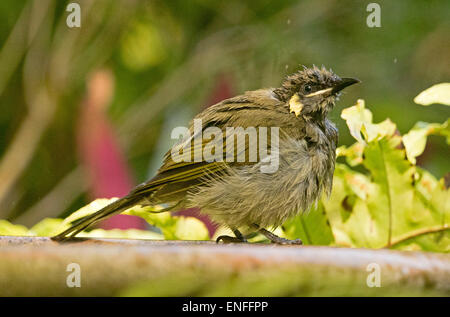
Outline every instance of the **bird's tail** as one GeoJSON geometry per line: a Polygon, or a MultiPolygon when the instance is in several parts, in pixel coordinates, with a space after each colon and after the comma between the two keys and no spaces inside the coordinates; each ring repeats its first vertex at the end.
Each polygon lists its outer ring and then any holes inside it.
{"type": "Polygon", "coordinates": [[[57,241],[62,241],[67,240],[84,230],[88,227],[98,222],[115,214],[121,213],[121,212],[138,204],[141,200],[140,195],[130,194],[115,201],[96,212],[76,220],[73,222],[71,227],[59,234],[51,238],[52,240],[57,241]]]}

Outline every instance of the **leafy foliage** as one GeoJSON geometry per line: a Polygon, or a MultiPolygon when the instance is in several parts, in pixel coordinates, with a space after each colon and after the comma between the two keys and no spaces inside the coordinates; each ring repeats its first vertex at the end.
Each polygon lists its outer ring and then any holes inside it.
{"type": "MultiPolygon", "coordinates": [[[[289,238],[301,238],[305,244],[376,248],[388,247],[400,249],[450,252],[450,220],[449,191],[446,187],[444,179],[438,180],[430,173],[416,165],[416,158],[423,153],[428,135],[438,135],[446,137],[447,143],[450,143],[450,134],[449,119],[442,124],[419,122],[407,133],[401,136],[393,122],[387,119],[379,123],[372,123],[372,112],[366,108],[363,100],[358,100],[356,105],[343,110],[341,116],[346,121],[351,134],[358,142],[348,147],[344,146],[337,148],[337,157],[347,163],[337,162],[335,171],[333,189],[330,197],[324,197],[311,211],[287,221],[277,233],[289,238]]],[[[134,207],[124,212],[127,214],[142,217],[153,227],[159,228],[160,232],[136,230],[107,230],[96,229],[89,232],[83,232],[79,236],[128,238],[209,240],[208,231],[202,222],[192,217],[179,217],[166,213],[158,213],[158,209],[147,207],[134,207]]],[[[52,235],[63,230],[74,220],[97,211],[115,199],[98,199],[74,213],[64,220],[47,218],[38,223],[29,230],[22,225],[14,225],[4,220],[0,220],[0,234],[13,235],[34,235],[41,236],[52,235]]],[[[426,95],[431,100],[440,100],[441,96],[447,94],[440,89],[439,96],[426,95]]],[[[251,241],[263,241],[259,236],[251,241]]]]}
{"type": "MultiPolygon", "coordinates": [[[[193,217],[173,216],[168,213],[155,213],[155,209],[148,207],[142,207],[136,206],[125,211],[124,214],[132,215],[141,217],[157,230],[149,231],[134,229],[121,230],[117,229],[109,230],[97,229],[87,232],[82,232],[77,236],[84,237],[113,238],[148,239],[189,240],[209,240],[209,235],[208,230],[201,221],[193,217]]],[[[117,198],[111,199],[98,199],[71,214],[66,219],[46,218],[41,221],[28,230],[25,226],[12,224],[5,220],[0,220],[0,235],[23,236],[52,236],[66,229],[76,220],[97,211],[116,200],[117,198]]]]}
{"type": "Polygon", "coordinates": [[[372,113],[366,108],[363,100],[358,100],[356,105],[342,111],[342,118],[346,120],[351,134],[357,141],[353,146],[338,148],[337,154],[346,160],[347,164],[337,163],[331,196],[320,201],[317,208],[306,215],[300,215],[284,225],[286,235],[291,238],[300,237],[307,244],[317,244],[375,248],[388,247],[404,249],[416,249],[446,252],[450,251],[450,220],[449,191],[445,185],[444,179],[438,180],[432,175],[416,165],[416,157],[422,154],[425,148],[427,136],[431,134],[445,136],[449,144],[449,119],[442,124],[418,122],[405,136],[400,136],[394,123],[387,119],[377,124],[372,123],[372,113]],[[333,240],[322,240],[329,235],[331,229],[333,240]],[[318,231],[311,232],[312,228],[318,231]]]}
{"type": "Polygon", "coordinates": [[[426,106],[436,103],[445,105],[450,106],[450,83],[440,83],[429,88],[419,94],[413,101],[417,103],[426,106]]]}

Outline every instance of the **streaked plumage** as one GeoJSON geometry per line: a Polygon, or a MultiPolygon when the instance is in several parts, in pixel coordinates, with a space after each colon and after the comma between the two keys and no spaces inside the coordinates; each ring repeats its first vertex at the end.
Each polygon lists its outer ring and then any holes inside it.
{"type": "MultiPolygon", "coordinates": [[[[132,190],[128,195],[90,216],[80,219],[69,229],[54,238],[59,241],[74,235],[104,218],[120,212],[134,205],[166,205],[170,209],[190,207],[200,207],[202,213],[209,215],[213,221],[229,227],[234,230],[239,240],[243,240],[239,230],[247,231],[258,231],[269,236],[263,228],[280,226],[287,218],[309,209],[312,204],[319,199],[322,192],[330,193],[335,162],[335,154],[338,138],[337,128],[326,118],[335,103],[338,92],[343,88],[356,82],[352,79],[342,79],[330,71],[314,67],[305,69],[287,77],[280,87],[247,92],[243,95],[228,99],[210,107],[197,115],[195,119],[202,119],[202,131],[210,127],[219,127],[224,133],[224,138],[220,140],[204,140],[200,145],[187,138],[181,142],[188,145],[190,151],[183,154],[192,157],[196,147],[200,146],[202,151],[208,143],[217,142],[222,145],[222,155],[225,161],[227,152],[226,145],[231,140],[226,137],[226,127],[255,127],[257,132],[263,127],[279,127],[279,146],[270,147],[270,153],[279,153],[279,168],[273,173],[262,173],[260,167],[266,163],[268,157],[258,152],[257,162],[250,162],[248,158],[243,162],[236,162],[238,153],[248,153],[249,147],[248,141],[235,147],[234,162],[193,162],[175,162],[168,151],[156,176],[132,190]]],[[[289,243],[289,240],[279,238],[270,240],[280,243],[289,243]]],[[[192,121],[189,127],[191,134],[195,133],[192,121]]]]}

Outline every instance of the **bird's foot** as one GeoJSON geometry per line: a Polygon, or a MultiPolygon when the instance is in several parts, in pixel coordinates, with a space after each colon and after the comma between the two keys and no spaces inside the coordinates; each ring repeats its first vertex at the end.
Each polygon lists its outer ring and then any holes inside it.
{"type": "Polygon", "coordinates": [[[291,240],[284,238],[280,237],[269,231],[263,228],[258,228],[258,232],[259,232],[265,236],[267,238],[273,243],[279,244],[282,245],[302,245],[302,241],[299,239],[291,240]]]}
{"type": "Polygon", "coordinates": [[[220,243],[218,242],[223,241],[223,243],[246,243],[247,241],[246,239],[242,239],[235,237],[233,237],[225,235],[221,235],[216,239],[216,243],[220,243]]]}
{"type": "Polygon", "coordinates": [[[235,234],[235,237],[224,235],[219,236],[216,240],[216,243],[218,243],[221,241],[223,241],[225,243],[246,243],[247,241],[246,239],[239,230],[235,229],[233,229],[233,233],[235,234]]]}

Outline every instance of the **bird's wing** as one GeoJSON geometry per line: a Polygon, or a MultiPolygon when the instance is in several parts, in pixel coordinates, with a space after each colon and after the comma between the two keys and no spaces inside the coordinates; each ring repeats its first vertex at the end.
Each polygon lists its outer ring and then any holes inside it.
{"type": "Polygon", "coordinates": [[[213,177],[213,175],[227,172],[228,167],[240,164],[255,164],[260,158],[258,154],[256,162],[250,161],[238,162],[237,158],[243,153],[248,153],[250,142],[234,142],[233,163],[225,159],[229,153],[227,146],[235,136],[226,133],[227,127],[241,128],[280,127],[280,139],[286,134],[290,137],[299,138],[303,137],[302,124],[294,115],[290,114],[288,107],[273,96],[271,90],[261,90],[259,91],[249,92],[244,95],[225,100],[208,108],[198,115],[196,119],[202,119],[202,133],[209,127],[216,127],[223,132],[219,138],[206,138],[199,142],[195,142],[194,128],[192,122],[190,126],[191,136],[181,142],[185,150],[177,160],[173,160],[172,149],[166,153],[163,163],[156,176],[147,182],[137,186],[126,196],[116,201],[93,214],[80,219],[71,227],[52,239],[59,240],[64,240],[77,234],[92,224],[124,210],[136,204],[144,204],[156,202],[178,203],[189,188],[200,183],[207,177],[213,177]],[[196,151],[202,153],[207,146],[220,150],[225,161],[194,161],[196,151]]]}
{"type": "MultiPolygon", "coordinates": [[[[236,135],[226,133],[227,127],[240,127],[245,130],[235,130],[235,134],[246,133],[245,129],[252,127],[258,128],[262,126],[271,127],[278,126],[289,133],[299,133],[298,120],[281,102],[271,96],[269,90],[260,90],[262,91],[249,92],[244,95],[225,100],[204,110],[194,119],[201,119],[201,131],[194,131],[194,125],[192,121],[189,128],[190,134],[165,154],[162,165],[158,171],[157,175],[149,181],[135,188],[136,194],[145,194],[146,191],[154,193],[165,187],[164,193],[168,196],[172,192],[185,190],[201,182],[204,177],[226,172],[227,168],[241,164],[255,164],[260,158],[258,152],[256,160],[250,160],[249,151],[250,142],[236,142],[236,135]],[[222,151],[216,155],[223,157],[223,161],[207,161],[201,156],[201,161],[195,160],[195,155],[204,153],[205,147],[222,151]],[[196,137],[210,127],[218,127],[222,133],[220,138],[201,138],[196,141],[196,137]],[[234,142],[234,150],[230,153],[231,146],[227,150],[227,143],[234,142]],[[245,160],[238,163],[238,157],[245,154],[245,160]],[[173,157],[173,151],[178,152],[177,161],[173,157]],[[227,159],[227,155],[233,156],[233,160],[227,159]]],[[[270,139],[267,145],[270,146],[270,139]]]]}

